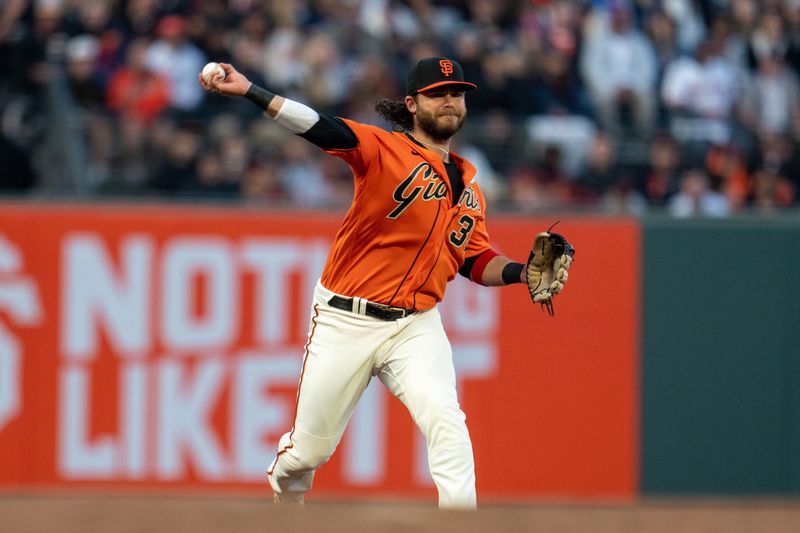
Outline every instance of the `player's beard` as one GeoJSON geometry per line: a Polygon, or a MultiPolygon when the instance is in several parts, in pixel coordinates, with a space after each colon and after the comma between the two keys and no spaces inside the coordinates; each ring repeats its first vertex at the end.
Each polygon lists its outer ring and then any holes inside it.
{"type": "MultiPolygon", "coordinates": [[[[421,129],[436,142],[445,142],[452,137],[461,129],[466,117],[466,110],[460,116],[453,112],[448,114],[457,118],[456,122],[449,121],[443,124],[438,122],[437,117],[431,113],[427,113],[418,107],[416,114],[418,124],[421,129]]],[[[439,116],[445,116],[446,114],[439,116]]]]}

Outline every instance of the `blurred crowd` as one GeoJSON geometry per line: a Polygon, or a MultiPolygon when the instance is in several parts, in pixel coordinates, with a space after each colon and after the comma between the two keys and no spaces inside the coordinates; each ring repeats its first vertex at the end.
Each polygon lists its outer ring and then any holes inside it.
{"type": "Polygon", "coordinates": [[[52,131],[66,112],[74,124],[62,129],[62,140],[81,153],[78,180],[85,195],[242,199],[256,203],[318,207],[346,204],[352,195],[352,175],[345,165],[267,119],[248,101],[203,93],[196,76],[207,61],[229,62],[256,83],[321,111],[387,127],[372,109],[378,100],[403,96],[407,69],[422,56],[445,55],[457,59],[480,89],[467,95],[468,119],[453,148],[477,165],[482,186],[497,207],[528,211],[587,208],[638,215],[656,207],[677,216],[722,216],[743,211],[771,212],[799,204],[800,183],[800,0],[151,0],[0,0],[0,191],[30,194],[51,187],[65,191],[43,154],[53,147],[52,131]],[[53,98],[56,83],[66,86],[68,99],[53,98]]]}

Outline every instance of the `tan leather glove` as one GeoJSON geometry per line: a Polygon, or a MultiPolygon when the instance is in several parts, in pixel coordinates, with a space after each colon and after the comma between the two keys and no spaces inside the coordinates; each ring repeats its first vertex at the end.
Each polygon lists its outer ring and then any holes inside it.
{"type": "Polygon", "coordinates": [[[546,309],[549,315],[554,316],[553,303],[553,297],[561,292],[568,278],[568,272],[573,260],[575,249],[562,235],[557,233],[542,232],[536,235],[526,266],[526,278],[529,292],[533,302],[540,304],[546,309]]]}

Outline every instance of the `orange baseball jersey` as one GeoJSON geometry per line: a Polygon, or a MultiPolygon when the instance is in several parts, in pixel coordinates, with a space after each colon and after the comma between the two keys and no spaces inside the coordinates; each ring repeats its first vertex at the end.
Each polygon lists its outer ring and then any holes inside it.
{"type": "Polygon", "coordinates": [[[431,308],[443,298],[447,282],[453,279],[466,258],[475,256],[489,249],[490,244],[485,225],[486,203],[475,178],[476,168],[463,158],[451,153],[451,159],[462,173],[464,192],[454,207],[453,195],[444,164],[436,153],[417,144],[403,133],[394,132],[344,119],[359,141],[356,148],[324,150],[346,161],[353,170],[355,183],[354,200],[337,234],[321,278],[322,285],[336,293],[394,306],[422,310],[431,308]]]}

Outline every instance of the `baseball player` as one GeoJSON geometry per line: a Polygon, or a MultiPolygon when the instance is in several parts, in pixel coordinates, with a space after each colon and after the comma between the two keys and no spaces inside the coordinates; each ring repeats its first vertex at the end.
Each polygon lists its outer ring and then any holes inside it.
{"type": "Polygon", "coordinates": [[[355,184],[354,200],[339,229],[314,294],[293,426],[280,440],[277,455],[268,470],[268,479],[278,503],[300,503],[311,487],[315,471],[330,458],[339,443],[352,412],[371,378],[375,375],[405,405],[426,439],[430,470],[438,491],[440,508],[475,508],[476,498],[473,452],[464,414],[459,406],[451,348],[437,309],[448,283],[458,273],[477,283],[491,287],[528,282],[534,301],[550,306],[552,296],[561,290],[571,261],[572,248],[545,232],[538,236],[527,265],[510,260],[492,249],[485,225],[486,204],[475,176],[475,166],[449,150],[451,140],[466,119],[465,93],[477,87],[464,79],[461,65],[448,58],[434,57],[421,60],[408,73],[406,96],[400,100],[383,100],[376,105],[376,111],[395,125],[395,132],[324,114],[256,86],[229,64],[221,64],[225,74],[198,80],[206,90],[250,99],[280,124],[334,156],[341,158],[352,168],[355,184]]]}

